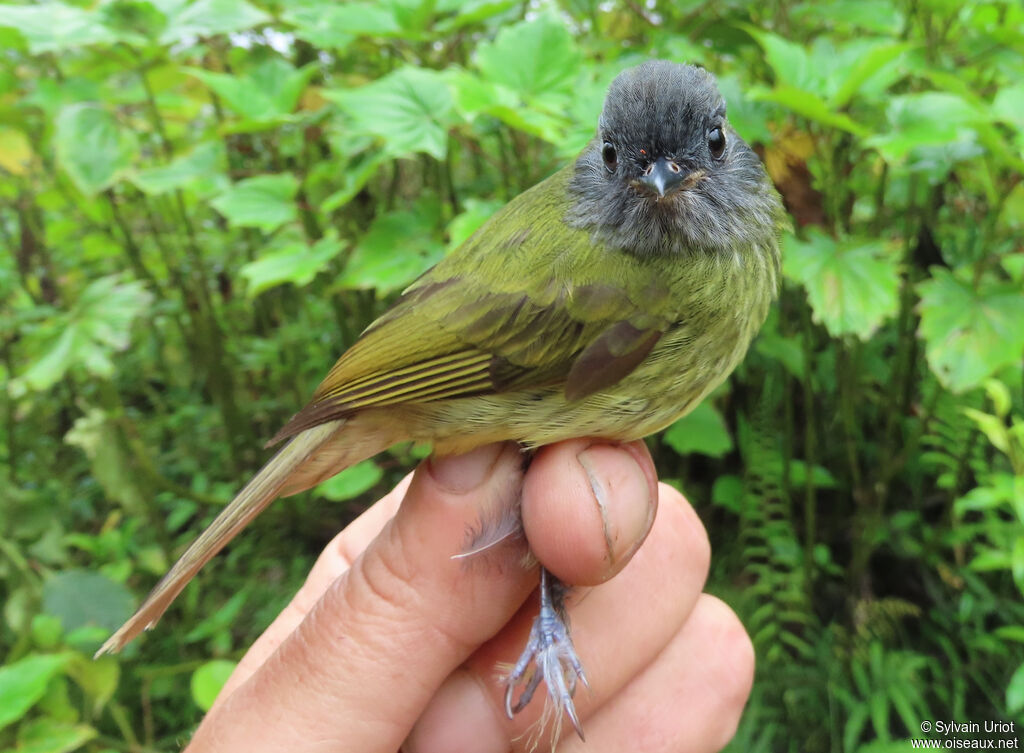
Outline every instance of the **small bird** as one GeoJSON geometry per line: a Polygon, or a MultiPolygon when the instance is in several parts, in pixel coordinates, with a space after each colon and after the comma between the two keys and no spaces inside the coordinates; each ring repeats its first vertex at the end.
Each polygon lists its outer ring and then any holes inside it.
{"type": "MultiPolygon", "coordinates": [[[[156,622],[195,573],[275,498],[300,492],[400,441],[431,441],[436,454],[463,453],[485,443],[514,440],[527,449],[581,436],[627,441],[653,434],[687,413],[727,377],[744,355],[776,296],[780,263],[779,234],[784,215],[781,201],[755,153],[728,125],[725,103],[711,74],[699,67],[655,60],[621,72],[610,86],[594,138],[571,164],[515,198],[450,255],[414,282],[335,364],[309,401],[270,442],[289,441],[251,480],[160,581],[135,613],[96,653],[114,652],[156,622]]],[[[583,733],[573,702],[577,680],[587,681],[571,641],[564,608],[566,586],[541,567],[541,606],[525,650],[507,678],[506,710],[510,717],[526,706],[543,678],[556,711],[567,715],[582,739],[583,733]]]]}

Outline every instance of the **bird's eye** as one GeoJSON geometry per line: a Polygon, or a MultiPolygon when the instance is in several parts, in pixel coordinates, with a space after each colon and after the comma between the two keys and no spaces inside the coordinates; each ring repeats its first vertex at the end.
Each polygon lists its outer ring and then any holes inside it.
{"type": "Polygon", "coordinates": [[[604,142],[602,149],[602,156],[605,166],[610,172],[614,172],[617,166],[617,155],[614,146],[609,142],[604,142]]]}
{"type": "Polygon", "coordinates": [[[720,127],[716,126],[708,134],[708,146],[712,156],[716,159],[721,158],[725,150],[726,142],[724,133],[720,127]]]}

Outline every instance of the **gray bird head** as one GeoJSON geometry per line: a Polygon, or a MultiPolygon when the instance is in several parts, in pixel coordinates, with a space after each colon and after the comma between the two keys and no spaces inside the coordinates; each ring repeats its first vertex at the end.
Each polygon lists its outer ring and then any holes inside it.
{"type": "Polygon", "coordinates": [[[782,213],[781,202],[754,151],[728,126],[725,103],[711,74],[698,67],[654,60],[623,72],[611,83],[598,124],[598,134],[578,159],[570,188],[574,202],[566,219],[574,226],[591,229],[598,239],[639,255],[703,250],[736,253],[746,249],[776,247],[777,226],[782,213]]]}

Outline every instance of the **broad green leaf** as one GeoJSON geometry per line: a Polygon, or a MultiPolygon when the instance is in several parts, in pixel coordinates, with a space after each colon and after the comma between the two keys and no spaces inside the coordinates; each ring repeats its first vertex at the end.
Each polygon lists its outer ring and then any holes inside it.
{"type": "Polygon", "coordinates": [[[356,38],[346,25],[347,20],[342,9],[346,7],[333,0],[307,0],[303,2],[293,2],[281,10],[281,20],[292,26],[292,30],[296,37],[318,48],[329,51],[342,51],[356,38]]]}
{"type": "Polygon", "coordinates": [[[891,65],[912,46],[906,43],[876,42],[864,49],[859,46],[851,50],[857,55],[848,67],[839,70],[834,83],[830,81],[830,87],[838,85],[834,92],[828,97],[830,108],[842,108],[847,104],[874,78],[881,75],[887,67],[891,65]]]}
{"type": "Polygon", "coordinates": [[[337,501],[352,499],[369,490],[380,481],[383,476],[383,470],[371,460],[366,460],[344,470],[316,487],[315,492],[330,500],[337,501]]]}
{"type": "Polygon", "coordinates": [[[993,120],[1014,124],[1018,129],[1024,130],[1024,83],[1019,83],[1015,85],[1001,88],[997,93],[991,105],[993,120]]]}
{"type": "Polygon", "coordinates": [[[33,55],[49,52],[57,52],[82,46],[116,41],[116,34],[102,24],[100,16],[95,12],[57,2],[48,2],[28,5],[0,5],[0,27],[10,27],[16,29],[25,39],[33,55]]]}
{"type": "Polygon", "coordinates": [[[736,475],[726,474],[717,477],[712,487],[711,500],[713,504],[720,506],[738,515],[742,513],[742,503],[745,492],[745,486],[743,480],[736,475]]]}
{"type": "Polygon", "coordinates": [[[1021,664],[1015,671],[1008,684],[1006,691],[1006,698],[1007,710],[1012,714],[1018,714],[1024,707],[1024,664],[1021,664]]]}
{"type": "Polygon", "coordinates": [[[471,198],[465,201],[464,211],[451,220],[447,228],[449,237],[448,248],[453,249],[458,247],[476,231],[492,215],[502,206],[502,201],[471,198]]]}
{"type": "Polygon", "coordinates": [[[222,191],[228,186],[228,179],[224,171],[226,161],[223,143],[219,141],[201,143],[190,153],[177,158],[166,165],[138,170],[130,176],[130,180],[143,192],[152,195],[159,195],[178,189],[188,189],[199,196],[205,196],[215,192],[222,191]]]}
{"type": "Polygon", "coordinates": [[[401,288],[438,261],[443,254],[443,247],[435,236],[437,206],[435,202],[423,202],[413,211],[397,211],[382,215],[375,219],[369,230],[358,243],[347,264],[339,284],[341,287],[362,288],[374,288],[383,293],[401,288]]]}
{"type": "Polygon", "coordinates": [[[125,586],[100,573],[83,570],[68,570],[57,574],[47,580],[43,588],[42,602],[45,613],[59,618],[66,632],[88,624],[98,625],[113,631],[123,623],[134,611],[134,598],[125,586]]]}
{"type": "MultiPolygon", "coordinates": [[[[470,119],[482,114],[493,116],[511,127],[537,136],[561,147],[567,134],[574,125],[562,113],[567,103],[564,99],[558,102],[554,113],[542,105],[539,99],[524,105],[521,95],[506,86],[483,79],[468,71],[450,71],[445,76],[452,86],[458,110],[470,119]]],[[[593,124],[587,124],[588,133],[585,142],[592,136],[593,124]]]]}
{"type": "Polygon", "coordinates": [[[753,100],[758,101],[775,102],[806,118],[861,136],[867,135],[868,130],[845,114],[832,110],[817,94],[785,85],[778,85],[774,89],[752,88],[747,95],[753,100]]]}
{"type": "Polygon", "coordinates": [[[510,89],[529,99],[552,93],[569,94],[578,77],[582,56],[572,35],[559,18],[552,13],[543,13],[535,20],[522,22],[503,28],[492,42],[482,42],[476,50],[476,64],[485,78],[510,89]]]}
{"type": "Polygon", "coordinates": [[[117,33],[120,41],[139,46],[147,46],[156,41],[167,25],[167,17],[150,2],[143,0],[111,0],[98,9],[106,26],[117,33]]]}
{"type": "Polygon", "coordinates": [[[438,3],[437,11],[442,12],[450,9],[457,11],[456,15],[442,20],[435,25],[436,30],[445,32],[457,29],[483,21],[519,5],[518,0],[454,0],[453,2],[443,3],[438,3]]]}
{"type": "Polygon", "coordinates": [[[116,420],[100,408],[89,408],[85,414],[76,419],[73,426],[64,436],[66,443],[80,448],[89,460],[93,478],[98,482],[110,501],[117,502],[127,513],[141,515],[146,511],[147,496],[152,491],[140,487],[139,477],[134,458],[124,439],[123,431],[116,420]]]}
{"type": "Polygon", "coordinates": [[[738,24],[755,39],[765,52],[765,58],[773,70],[777,86],[793,89],[820,96],[824,93],[820,74],[816,71],[805,48],[801,45],[787,40],[775,34],[748,24],[738,24]]]}
{"type": "Polygon", "coordinates": [[[201,80],[221,98],[236,113],[253,122],[276,121],[285,118],[293,112],[305,87],[312,76],[316,74],[318,63],[311,63],[297,69],[281,58],[271,57],[257,64],[254,68],[241,74],[223,74],[197,69],[189,69],[192,74],[201,80]]]}
{"type": "Polygon", "coordinates": [[[34,645],[42,650],[52,650],[58,647],[64,630],[59,619],[50,615],[38,614],[32,617],[31,628],[31,634],[34,645]]]}
{"type": "Polygon", "coordinates": [[[343,206],[356,196],[382,165],[389,160],[388,155],[380,150],[373,149],[351,157],[342,174],[334,181],[339,187],[321,202],[319,207],[321,212],[328,213],[343,206]]]}
{"type": "Polygon", "coordinates": [[[239,272],[248,282],[247,294],[251,297],[255,297],[267,289],[286,283],[292,283],[300,287],[309,284],[330,262],[342,249],[342,243],[334,236],[326,236],[311,246],[302,241],[288,242],[265,253],[259,259],[244,265],[239,272]]]}
{"type": "Polygon", "coordinates": [[[224,660],[213,660],[203,664],[192,674],[191,683],[192,698],[200,709],[206,712],[210,709],[227,680],[237,666],[235,662],[224,660]]]}
{"type": "Polygon", "coordinates": [[[11,174],[21,176],[26,174],[34,156],[30,142],[23,131],[7,126],[0,126],[0,169],[5,170],[11,174]]]}
{"type": "Polygon", "coordinates": [[[348,115],[355,129],[384,139],[386,152],[393,157],[416,152],[424,152],[442,160],[447,153],[448,129],[453,123],[453,100],[444,76],[432,70],[405,67],[358,89],[325,91],[324,96],[333,101],[348,115]]]}
{"type": "Polygon", "coordinates": [[[33,354],[40,353],[26,370],[10,384],[12,393],[17,396],[28,390],[43,391],[63,379],[69,369],[77,367],[94,376],[109,377],[114,373],[113,354],[126,349],[130,343],[131,326],[134,319],[148,309],[153,296],[137,281],[122,282],[119,276],[101,277],[89,284],[69,311],[55,315],[27,338],[26,346],[33,354]]]}
{"type": "Polygon", "coordinates": [[[97,736],[97,730],[86,724],[75,724],[42,717],[24,724],[18,731],[18,744],[15,753],[69,753],[79,748],[97,736]]]}
{"type": "Polygon", "coordinates": [[[919,283],[921,325],[918,332],[924,340],[926,357],[932,370],[946,387],[956,392],[961,392],[984,383],[985,379],[1008,364],[1019,363],[1024,349],[1024,296],[1019,285],[984,280],[976,286],[944,269],[932,267],[932,279],[919,283]]]}
{"type": "Polygon", "coordinates": [[[885,132],[870,137],[865,143],[875,148],[890,162],[902,162],[914,150],[922,147],[947,145],[956,142],[976,140],[976,133],[970,126],[988,121],[988,115],[958,95],[947,92],[924,92],[893,97],[886,112],[890,128],[885,132]]]}
{"type": "Polygon", "coordinates": [[[240,181],[211,201],[211,205],[219,212],[226,217],[232,226],[257,227],[268,233],[296,218],[296,208],[294,200],[299,188],[298,181],[291,173],[262,175],[240,181]]]}
{"type": "Polygon", "coordinates": [[[168,19],[166,27],[160,37],[160,41],[165,44],[171,44],[187,40],[192,37],[204,37],[241,31],[270,21],[271,17],[263,11],[242,0],[197,0],[193,2],[186,0],[151,0],[152,4],[158,8],[168,19]]]}
{"type": "Polygon", "coordinates": [[[663,436],[664,441],[680,455],[697,453],[713,457],[722,457],[734,448],[732,438],[723,418],[708,401],[701,403],[690,413],[672,424],[665,432],[663,436]]]}
{"type": "Polygon", "coordinates": [[[838,243],[819,231],[812,231],[805,242],[790,236],[786,238],[783,267],[786,276],[804,286],[816,321],[821,322],[834,337],[850,334],[866,340],[889,317],[895,315],[898,308],[899,271],[896,263],[879,242],[853,239],[838,243]]]}
{"type": "Polygon", "coordinates": [[[72,656],[69,652],[60,654],[33,654],[14,662],[0,667],[0,729],[21,718],[43,695],[50,680],[62,671],[72,656]]]}
{"type": "MultiPolygon", "coordinates": [[[[79,686],[91,704],[93,715],[98,715],[113,696],[117,688],[120,677],[120,666],[117,659],[111,656],[104,656],[96,659],[82,654],[76,654],[66,667],[67,674],[79,686]]],[[[131,614],[130,610],[125,617],[131,614]]]]}
{"type": "Polygon", "coordinates": [[[137,149],[137,141],[132,133],[120,127],[112,114],[97,105],[84,103],[70,105],[62,109],[56,120],[55,145],[58,162],[79,189],[87,195],[95,194],[114,184],[131,165],[137,149]]]}
{"type": "Polygon", "coordinates": [[[880,33],[895,37],[903,26],[903,16],[898,8],[889,0],[834,0],[826,4],[804,3],[794,7],[790,12],[790,18],[804,23],[814,21],[842,31],[858,29],[880,33]]]}

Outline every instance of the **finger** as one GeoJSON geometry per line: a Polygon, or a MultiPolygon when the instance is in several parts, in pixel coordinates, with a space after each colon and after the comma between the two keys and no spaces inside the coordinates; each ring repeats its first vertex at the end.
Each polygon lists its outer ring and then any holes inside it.
{"type": "Polygon", "coordinates": [[[408,474],[394,489],[370,507],[333,539],[319,556],[303,585],[290,602],[253,644],[239,663],[219,694],[215,706],[223,701],[257,669],[298,625],[331,584],[350,567],[352,563],[379,533],[396,512],[411,483],[412,474],[408,474]]]}
{"type": "MultiPolygon", "coordinates": [[[[570,599],[569,614],[575,646],[587,672],[591,690],[580,688],[575,698],[578,712],[585,719],[622,689],[647,666],[681,628],[696,603],[708,571],[710,551],[706,533],[696,513],[677,491],[662,483],[659,490],[661,502],[648,539],[616,577],[570,599]]],[[[504,686],[496,665],[513,661],[524,645],[538,605],[531,598],[500,633],[473,655],[464,667],[452,675],[419,720],[403,750],[409,753],[440,753],[444,751],[472,750],[486,753],[528,749],[544,706],[543,693],[511,722],[504,715],[504,686]]],[[[593,739],[585,720],[589,742],[593,739]]]]}
{"type": "Polygon", "coordinates": [[[755,661],[753,645],[740,620],[731,609],[717,598],[703,593],[683,627],[645,671],[599,709],[588,721],[586,745],[575,738],[567,738],[558,748],[563,753],[617,753],[624,750],[640,750],[649,753],[712,753],[720,750],[733,738],[753,683],[755,661]]]}
{"type": "Polygon", "coordinates": [[[478,521],[481,508],[511,504],[521,491],[522,457],[515,445],[491,445],[460,457],[429,461],[417,469],[401,508],[362,555],[327,590],[305,618],[260,667],[203,721],[190,749],[194,753],[211,750],[395,751],[446,675],[509,619],[535,584],[535,577],[518,566],[518,553],[509,548],[504,562],[492,552],[490,567],[468,567],[450,556],[460,550],[465,532],[478,521]]]}
{"type": "Polygon", "coordinates": [[[619,444],[584,439],[564,442],[542,448],[535,456],[524,482],[522,505],[523,527],[532,552],[544,566],[564,582],[575,586],[592,585],[606,581],[624,567],[649,531],[657,510],[658,488],[653,462],[643,441],[619,444]]]}

